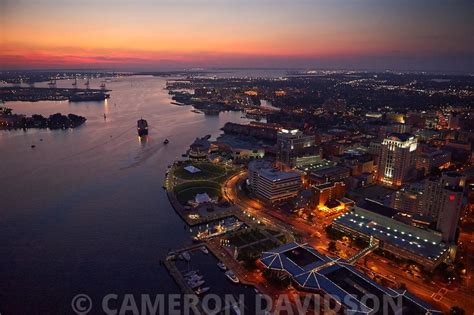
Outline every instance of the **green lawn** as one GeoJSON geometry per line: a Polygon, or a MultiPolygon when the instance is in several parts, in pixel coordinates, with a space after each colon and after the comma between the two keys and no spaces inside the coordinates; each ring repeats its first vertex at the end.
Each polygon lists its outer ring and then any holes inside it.
{"type": "Polygon", "coordinates": [[[194,200],[196,194],[201,193],[206,193],[212,198],[216,197],[220,198],[221,194],[220,185],[216,183],[207,181],[192,181],[194,182],[189,182],[178,185],[174,187],[174,192],[178,200],[182,205],[186,205],[189,200],[194,200]]]}
{"type": "Polygon", "coordinates": [[[187,163],[182,165],[175,170],[174,175],[179,178],[186,180],[214,180],[218,181],[222,177],[226,175],[226,171],[225,168],[219,165],[208,162],[194,162],[192,163],[187,163]],[[191,165],[201,170],[200,172],[196,173],[191,173],[184,169],[186,167],[191,165]]]}

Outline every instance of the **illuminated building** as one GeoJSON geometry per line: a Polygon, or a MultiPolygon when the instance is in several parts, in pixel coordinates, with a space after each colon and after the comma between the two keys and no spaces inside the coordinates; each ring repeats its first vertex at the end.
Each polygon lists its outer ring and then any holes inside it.
{"type": "Polygon", "coordinates": [[[189,152],[189,156],[191,159],[198,160],[207,159],[209,153],[210,147],[210,142],[205,138],[196,138],[192,145],[191,143],[189,152]]]}
{"type": "Polygon", "coordinates": [[[343,181],[350,176],[350,172],[349,168],[344,167],[340,166],[332,166],[328,167],[319,169],[311,171],[309,178],[310,183],[318,185],[319,184],[323,184],[329,182],[343,181]]]}
{"type": "Polygon", "coordinates": [[[345,192],[345,184],[342,182],[337,182],[333,183],[329,182],[328,183],[317,185],[313,187],[315,192],[315,197],[316,205],[319,210],[328,211],[336,211],[343,210],[344,206],[337,200],[344,198],[345,192]]]}
{"type": "Polygon", "coordinates": [[[421,202],[421,210],[423,215],[431,218],[436,224],[436,229],[443,234],[443,240],[447,242],[452,242],[455,240],[461,209],[465,178],[460,174],[453,172],[448,172],[443,174],[441,178],[432,178],[425,180],[424,184],[423,195],[421,202]]]}
{"type": "Polygon", "coordinates": [[[316,150],[315,145],[315,135],[306,135],[302,132],[297,129],[289,130],[283,129],[278,132],[277,137],[278,158],[278,162],[291,168],[295,166],[296,162],[296,158],[308,155],[314,155],[316,150]]]}
{"type": "Polygon", "coordinates": [[[399,186],[409,178],[416,165],[416,158],[417,140],[413,135],[404,133],[404,134],[393,133],[383,140],[380,150],[380,154],[377,169],[377,180],[384,184],[394,186],[399,186]]]}
{"type": "Polygon", "coordinates": [[[370,200],[366,200],[366,202],[357,206],[351,207],[351,210],[333,220],[332,227],[337,230],[353,237],[369,240],[372,237],[379,241],[379,247],[383,250],[387,251],[400,258],[415,261],[429,270],[432,270],[441,263],[447,260],[450,254],[449,248],[444,242],[441,233],[434,231],[421,229],[399,221],[393,218],[399,212],[394,209],[370,200]]]}
{"type": "Polygon", "coordinates": [[[279,279],[290,279],[294,287],[299,290],[324,294],[329,294],[341,306],[343,314],[361,315],[374,314],[426,314],[439,315],[444,314],[405,290],[396,290],[381,285],[359,271],[345,260],[330,258],[320,253],[308,244],[300,244],[292,242],[262,253],[259,262],[279,279]],[[372,298],[367,299],[368,296],[377,297],[380,304],[378,306],[373,303],[372,298]],[[395,305],[390,310],[388,304],[395,305]],[[387,301],[386,306],[380,301],[387,301]],[[396,303],[397,299],[401,303],[396,303]]]}
{"type": "Polygon", "coordinates": [[[432,168],[445,168],[449,166],[451,159],[451,153],[447,151],[439,150],[433,150],[435,151],[421,153],[417,158],[416,165],[416,169],[423,170],[425,175],[426,175],[430,172],[432,168]]]}
{"type": "Polygon", "coordinates": [[[273,203],[297,196],[298,193],[302,186],[301,174],[294,172],[283,172],[271,167],[270,163],[263,160],[255,160],[249,163],[248,171],[249,183],[250,187],[258,197],[267,202],[273,203]]]}
{"type": "Polygon", "coordinates": [[[421,199],[423,195],[423,191],[424,187],[419,183],[415,183],[401,189],[397,190],[394,194],[392,205],[394,208],[406,214],[413,215],[421,215],[421,199]]]}

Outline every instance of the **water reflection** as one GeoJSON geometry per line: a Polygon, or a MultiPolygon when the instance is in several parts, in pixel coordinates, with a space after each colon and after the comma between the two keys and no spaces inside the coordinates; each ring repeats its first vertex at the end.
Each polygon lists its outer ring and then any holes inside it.
{"type": "MultiPolygon", "coordinates": [[[[39,114],[46,116],[59,112],[66,114],[71,113],[87,117],[87,123],[73,130],[22,130],[0,132],[0,173],[2,177],[0,184],[0,240],[0,270],[9,270],[0,274],[0,304],[5,314],[32,314],[44,309],[51,313],[70,313],[71,298],[78,293],[89,294],[95,302],[110,292],[139,294],[144,293],[179,292],[165,270],[158,262],[171,249],[191,243],[191,237],[170,205],[162,186],[167,166],[184,152],[197,136],[211,135],[215,137],[227,121],[242,122],[241,113],[226,112],[216,116],[208,116],[192,113],[188,107],[170,105],[170,97],[165,89],[165,79],[145,76],[133,77],[133,87],[129,79],[118,79],[109,83],[111,98],[105,102],[72,103],[67,101],[9,102],[5,104],[16,112],[28,115],[39,114]],[[149,137],[137,141],[136,121],[143,116],[149,123],[149,137]],[[163,144],[164,139],[170,139],[170,144],[163,144]],[[107,119],[102,118],[106,110],[107,119]],[[10,290],[13,283],[16,290],[10,290]]],[[[57,87],[70,86],[72,81],[57,81],[57,87]]],[[[100,84],[98,79],[90,79],[91,88],[100,84]]]]}

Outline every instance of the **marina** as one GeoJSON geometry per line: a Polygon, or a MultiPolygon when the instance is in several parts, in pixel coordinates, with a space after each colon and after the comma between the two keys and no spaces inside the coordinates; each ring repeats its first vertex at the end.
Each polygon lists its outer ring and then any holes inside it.
{"type": "MultiPolygon", "coordinates": [[[[202,251],[202,245],[196,244],[174,251],[172,256],[168,256],[164,264],[173,278],[180,288],[182,293],[191,294],[201,297],[206,293],[211,294],[216,294],[222,297],[226,294],[230,294],[237,297],[242,296],[244,301],[243,310],[255,310],[255,295],[258,290],[254,285],[239,280],[234,272],[227,268],[224,263],[216,257],[223,257],[219,251],[213,248],[209,248],[209,254],[202,251]],[[190,254],[190,260],[176,258],[186,252],[190,254]]],[[[233,314],[239,314],[240,306],[227,305],[227,309],[233,314]]]]}

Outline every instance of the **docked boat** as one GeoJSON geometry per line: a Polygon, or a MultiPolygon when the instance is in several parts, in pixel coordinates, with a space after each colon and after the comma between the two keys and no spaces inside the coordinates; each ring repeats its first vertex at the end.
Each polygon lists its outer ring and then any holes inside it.
{"type": "Polygon", "coordinates": [[[203,285],[206,282],[203,280],[199,280],[201,281],[192,282],[188,282],[188,285],[193,289],[195,289],[203,285]]]}
{"type": "Polygon", "coordinates": [[[143,119],[138,120],[137,123],[137,127],[138,135],[141,137],[147,135],[148,135],[148,125],[147,121],[142,118],[143,119]]]}
{"type": "Polygon", "coordinates": [[[191,270],[193,271],[190,271],[183,275],[185,277],[190,277],[197,274],[197,271],[195,270],[191,270]]]}
{"type": "Polygon", "coordinates": [[[201,276],[197,274],[196,274],[194,275],[193,275],[189,277],[188,277],[185,279],[189,282],[195,282],[203,280],[203,276],[201,276]]]}
{"type": "Polygon", "coordinates": [[[189,253],[190,252],[185,251],[182,253],[182,257],[187,261],[190,261],[191,257],[189,253]]]}
{"type": "Polygon", "coordinates": [[[223,262],[218,262],[217,265],[221,270],[226,271],[227,269],[227,268],[223,262]]]}
{"type": "Polygon", "coordinates": [[[241,310],[239,304],[237,303],[232,303],[232,308],[235,313],[235,314],[239,315],[241,314],[241,310]]]}
{"type": "Polygon", "coordinates": [[[233,272],[234,271],[228,270],[225,274],[229,280],[230,280],[235,283],[239,283],[239,279],[237,277],[233,272]]]}
{"type": "Polygon", "coordinates": [[[170,143],[169,142],[168,138],[167,140],[166,138],[163,143],[166,144],[170,143]]]}
{"type": "Polygon", "coordinates": [[[209,254],[209,253],[208,249],[204,246],[201,246],[203,247],[200,247],[200,249],[203,253],[208,254],[209,254]]]}
{"type": "Polygon", "coordinates": [[[243,222],[237,221],[231,224],[224,224],[218,225],[213,229],[207,229],[204,231],[199,232],[194,238],[195,241],[199,241],[219,236],[223,234],[237,230],[241,227],[243,226],[243,222]]]}
{"type": "Polygon", "coordinates": [[[195,292],[198,296],[199,295],[203,294],[210,290],[210,287],[199,287],[199,288],[195,290],[195,292]]]}

